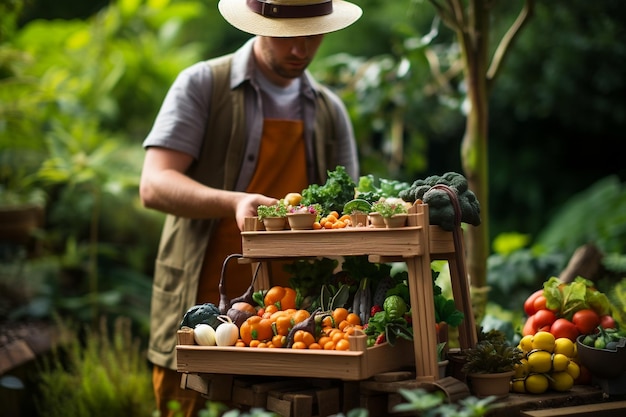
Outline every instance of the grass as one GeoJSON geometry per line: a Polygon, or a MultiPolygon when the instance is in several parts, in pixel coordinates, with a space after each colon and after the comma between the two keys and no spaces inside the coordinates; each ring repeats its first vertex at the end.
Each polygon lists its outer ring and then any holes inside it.
{"type": "Polygon", "coordinates": [[[110,330],[107,321],[102,318],[98,329],[87,328],[80,332],[63,323],[59,325],[63,340],[67,342],[60,345],[49,358],[43,360],[40,369],[39,397],[35,400],[40,417],[103,417],[118,416],[151,417],[155,408],[150,368],[138,339],[132,336],[130,319],[118,316],[110,330]]]}

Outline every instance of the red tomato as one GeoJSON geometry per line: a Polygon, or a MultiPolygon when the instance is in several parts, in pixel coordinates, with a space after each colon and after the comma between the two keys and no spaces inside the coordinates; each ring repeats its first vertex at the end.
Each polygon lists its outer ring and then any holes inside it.
{"type": "Polygon", "coordinates": [[[534,324],[534,316],[530,316],[526,321],[523,327],[522,332],[522,336],[530,335],[534,335],[536,332],[534,324]]]}
{"type": "Polygon", "coordinates": [[[546,297],[542,294],[535,298],[535,299],[533,303],[533,306],[536,312],[543,309],[546,309],[546,301],[547,303],[546,297]]]}
{"type": "Polygon", "coordinates": [[[574,323],[564,318],[558,318],[554,322],[550,328],[550,333],[552,333],[555,338],[565,337],[569,339],[574,342],[576,342],[576,337],[580,334],[577,328],[574,323]]]}
{"type": "Polygon", "coordinates": [[[606,329],[607,328],[616,328],[616,323],[614,319],[611,315],[604,315],[599,318],[601,327],[606,329]]]}
{"type": "Polygon", "coordinates": [[[529,296],[524,303],[524,310],[527,315],[529,317],[535,314],[537,310],[534,306],[534,303],[537,297],[542,296],[543,296],[543,289],[541,289],[536,291],[529,296]]]}
{"type": "Polygon", "coordinates": [[[537,331],[549,329],[552,324],[554,323],[557,318],[554,312],[546,309],[537,311],[533,316],[534,318],[534,326],[537,331]]]}
{"type": "Polygon", "coordinates": [[[590,309],[583,309],[576,312],[572,317],[572,321],[578,330],[582,334],[589,334],[593,332],[600,324],[600,317],[594,310],[590,309]]]}

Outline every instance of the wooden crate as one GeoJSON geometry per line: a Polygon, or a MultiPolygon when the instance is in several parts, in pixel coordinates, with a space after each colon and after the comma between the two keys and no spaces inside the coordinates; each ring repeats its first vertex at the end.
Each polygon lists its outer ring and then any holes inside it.
{"type": "Polygon", "coordinates": [[[379,373],[414,366],[413,344],[403,339],[398,340],[395,346],[386,343],[366,348],[366,335],[350,336],[351,351],[336,351],[293,349],[266,349],[242,347],[226,347],[187,345],[177,345],[178,372],[191,373],[247,375],[319,378],[331,378],[345,380],[363,380],[379,373]]]}

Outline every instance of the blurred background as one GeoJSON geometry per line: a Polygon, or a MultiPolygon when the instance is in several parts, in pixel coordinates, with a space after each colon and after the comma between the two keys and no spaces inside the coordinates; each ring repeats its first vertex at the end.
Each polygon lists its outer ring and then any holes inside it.
{"type": "MultiPolygon", "coordinates": [[[[233,51],[250,36],[229,26],[217,12],[217,0],[152,0],[86,1],[0,0],[0,322],[5,330],[5,345],[54,316],[68,317],[97,331],[81,333],[97,345],[109,330],[138,340],[139,347],[120,346],[121,352],[136,351],[135,363],[116,363],[123,374],[142,366],[141,349],[147,339],[152,270],[163,216],[140,207],[137,188],[143,156],[142,144],[168,88],[180,70],[193,63],[233,51]]],[[[623,147],[626,128],[626,26],[626,1],[544,0],[536,2],[533,16],[514,43],[489,96],[489,189],[491,254],[488,262],[489,318],[520,324],[523,300],[548,278],[562,271],[577,248],[590,243],[602,253],[602,273],[597,282],[620,305],[626,304],[625,270],[626,224],[625,168],[623,147]]],[[[465,126],[465,89],[454,32],[441,23],[430,1],[355,0],[365,10],[362,20],[345,30],[327,35],[310,72],[343,97],[355,126],[362,174],[410,182],[449,171],[461,172],[460,148],[465,126]]],[[[516,17],[522,1],[494,2],[491,21],[494,46],[516,17]]],[[[32,415],[52,415],[57,406],[67,415],[67,406],[47,403],[32,415]]],[[[2,392],[24,392],[25,373],[15,389],[3,378],[2,392]]]]}

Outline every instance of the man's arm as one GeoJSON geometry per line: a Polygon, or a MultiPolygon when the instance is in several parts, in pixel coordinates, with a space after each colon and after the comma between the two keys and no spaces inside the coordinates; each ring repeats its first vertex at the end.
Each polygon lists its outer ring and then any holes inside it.
{"type": "Polygon", "coordinates": [[[149,147],[146,151],[140,185],[140,195],[142,203],[145,207],[182,217],[193,218],[219,218],[235,216],[241,231],[243,227],[245,218],[255,216],[258,205],[271,205],[277,203],[276,199],[261,195],[222,190],[205,186],[184,174],[194,159],[190,155],[177,151],[159,147],[149,147]]]}

